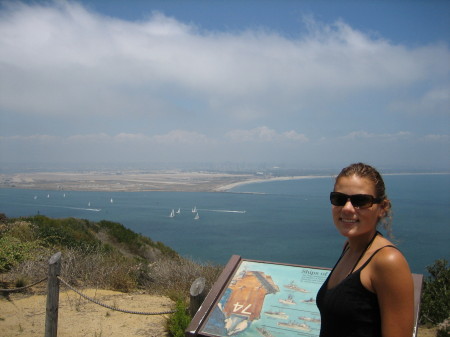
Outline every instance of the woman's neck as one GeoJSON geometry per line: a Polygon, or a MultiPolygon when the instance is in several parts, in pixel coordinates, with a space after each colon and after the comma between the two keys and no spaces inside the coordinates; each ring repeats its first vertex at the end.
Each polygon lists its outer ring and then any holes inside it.
{"type": "Polygon", "coordinates": [[[355,253],[361,252],[368,249],[370,244],[373,242],[377,234],[377,230],[374,230],[362,235],[355,237],[348,238],[349,248],[349,250],[355,253]]]}

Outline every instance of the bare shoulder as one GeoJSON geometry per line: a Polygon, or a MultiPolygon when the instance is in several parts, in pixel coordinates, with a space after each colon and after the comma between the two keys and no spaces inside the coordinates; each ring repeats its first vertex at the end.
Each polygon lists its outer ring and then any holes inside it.
{"type": "Polygon", "coordinates": [[[373,263],[375,268],[378,272],[382,272],[384,270],[393,270],[399,271],[398,268],[406,268],[409,272],[409,267],[405,257],[401,252],[401,251],[394,247],[386,246],[387,245],[393,245],[386,239],[387,244],[379,248],[383,248],[375,255],[373,263]]]}
{"type": "Polygon", "coordinates": [[[395,247],[384,247],[374,256],[372,268],[373,271],[372,278],[374,286],[383,284],[408,283],[412,280],[411,272],[407,261],[403,254],[395,247]]]}

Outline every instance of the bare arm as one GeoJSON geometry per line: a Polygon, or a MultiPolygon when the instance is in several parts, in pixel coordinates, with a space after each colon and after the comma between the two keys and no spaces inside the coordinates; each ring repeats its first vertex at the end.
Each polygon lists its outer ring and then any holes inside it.
{"type": "Polygon", "coordinates": [[[412,337],[414,321],[414,288],[412,276],[406,260],[400,252],[393,248],[384,248],[378,255],[373,264],[373,271],[371,279],[373,287],[377,295],[380,307],[382,327],[382,337],[412,337]]]}

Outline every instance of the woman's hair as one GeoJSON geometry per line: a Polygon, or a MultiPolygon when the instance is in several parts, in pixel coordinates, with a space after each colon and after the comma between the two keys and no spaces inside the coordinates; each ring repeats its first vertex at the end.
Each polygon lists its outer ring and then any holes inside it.
{"type": "Polygon", "coordinates": [[[392,235],[392,217],[391,204],[387,197],[386,192],[385,185],[380,173],[373,167],[369,165],[362,163],[354,163],[342,169],[338,176],[336,178],[335,185],[341,177],[345,177],[356,176],[367,179],[373,183],[375,188],[376,197],[381,199],[385,204],[385,214],[378,221],[378,225],[382,225],[390,238],[392,235]]]}

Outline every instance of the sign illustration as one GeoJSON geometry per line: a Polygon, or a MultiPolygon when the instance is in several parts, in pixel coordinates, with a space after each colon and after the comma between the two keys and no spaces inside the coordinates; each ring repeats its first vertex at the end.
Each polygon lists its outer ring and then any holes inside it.
{"type": "Polygon", "coordinates": [[[279,336],[318,336],[320,327],[320,315],[316,306],[315,300],[317,292],[329,273],[329,269],[322,269],[243,260],[235,271],[200,331],[201,335],[212,336],[237,336],[241,337],[252,336],[274,337],[279,336]]]}

